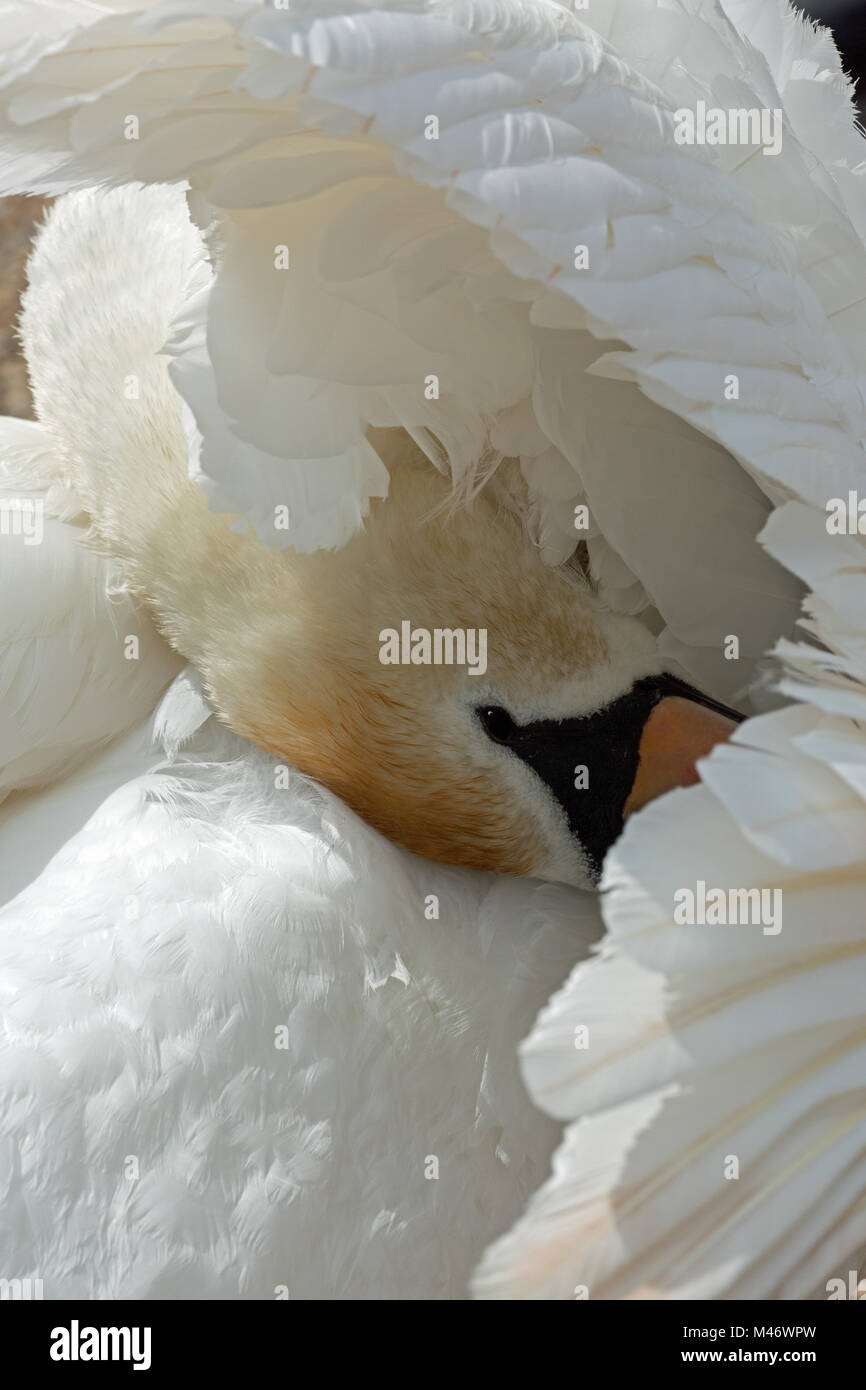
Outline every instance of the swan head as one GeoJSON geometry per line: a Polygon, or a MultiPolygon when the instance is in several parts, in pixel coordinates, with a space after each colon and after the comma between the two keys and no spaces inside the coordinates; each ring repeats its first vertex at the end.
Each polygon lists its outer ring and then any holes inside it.
{"type": "Polygon", "coordinates": [[[548,569],[526,541],[521,521],[485,490],[470,505],[442,513],[448,486],[427,463],[412,457],[405,435],[402,453],[391,461],[389,498],[373,502],[363,529],[339,552],[296,555],[255,547],[209,644],[195,654],[217,708],[233,729],[326,785],[380,832],[424,856],[464,866],[533,875],[590,887],[597,879],[604,854],[621,830],[625,816],[668,788],[695,780],[694,761],[734,728],[731,717],[661,670],[653,636],[639,621],[607,612],[575,572],[548,569]]]}

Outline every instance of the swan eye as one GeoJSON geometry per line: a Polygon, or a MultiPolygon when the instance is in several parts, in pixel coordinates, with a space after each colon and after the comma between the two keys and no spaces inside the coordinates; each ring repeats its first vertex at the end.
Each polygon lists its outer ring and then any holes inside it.
{"type": "Polygon", "coordinates": [[[518,732],[518,726],[506,710],[500,707],[482,707],[478,712],[481,724],[488,737],[494,742],[501,744],[507,744],[513,741],[518,732]]]}

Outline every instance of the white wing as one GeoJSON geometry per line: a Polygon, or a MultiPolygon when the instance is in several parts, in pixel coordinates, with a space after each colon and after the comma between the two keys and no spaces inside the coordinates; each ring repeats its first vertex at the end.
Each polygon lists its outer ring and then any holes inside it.
{"type": "Polygon", "coordinates": [[[0,418],[0,584],[4,597],[0,620],[0,800],[14,790],[42,786],[57,779],[104,744],[145,718],[182,663],[157,633],[148,616],[133,605],[128,596],[112,589],[110,564],[85,546],[86,529],[73,496],[57,481],[59,471],[44,431],[31,421],[0,418]]]}
{"type": "MultiPolygon", "coordinates": [[[[73,33],[40,62],[9,56],[3,186],[56,190],[96,179],[190,179],[192,207],[203,225],[218,217],[216,283],[190,304],[173,342],[176,382],[199,422],[193,460],[215,507],[242,509],[264,537],[307,548],[344,541],[387,480],[363,433],[365,424],[403,424],[464,485],[492,451],[520,456],[534,492],[530,522],[546,556],[559,562],[574,545],[574,505],[590,504],[589,555],[605,597],[623,608],[654,604],[662,615],[662,647],[725,694],[747,686],[756,660],[794,619],[799,588],[762,554],[754,539],[771,507],[822,448],[825,476],[839,475],[863,433],[863,403],[855,345],[863,311],[840,295],[866,267],[855,219],[862,218],[848,96],[833,47],[777,13],[789,37],[769,66],[716,7],[603,2],[575,15],[546,1],[338,9],[314,4],[290,10],[196,1],[126,7],[89,25],[86,46],[73,33]],[[783,147],[777,159],[675,145],[673,109],[733,88],[757,101],[777,101],[777,87],[791,86],[783,147]],[[826,120],[847,131],[831,170],[810,178],[826,120]],[[585,375],[600,354],[603,372],[635,377],[645,393],[701,429],[704,439],[626,384],[585,375]],[[696,563],[712,584],[673,585],[669,576],[696,563]],[[719,644],[731,633],[740,639],[740,665],[725,662],[719,644]],[[274,534],[273,507],[288,504],[293,525],[274,534]],[[739,400],[724,398],[730,376],[739,377],[739,400]],[[575,248],[586,247],[588,268],[575,268],[575,248]]],[[[759,6],[741,12],[740,23],[760,27],[759,6]]]]}
{"type": "Polygon", "coordinates": [[[825,647],[801,646],[789,652],[794,673],[786,684],[806,702],[750,721],[701,768],[705,785],[666,797],[633,821],[608,863],[605,911],[608,933],[600,958],[580,968],[541,1016],[523,1052],[525,1078],[540,1105],[573,1123],[554,1162],[554,1175],[513,1232],[489,1252],[475,1282],[483,1296],[570,1297],[584,1285],[592,1298],[637,1296],[761,1298],[827,1297],[827,1281],[859,1268],[866,1239],[866,1124],[863,895],[866,878],[866,627],[863,620],[866,549],[860,537],[829,537],[821,515],[797,502],[776,513],[765,533],[771,551],[815,586],[810,608],[827,614],[816,627],[825,647]],[[674,896],[702,879],[709,888],[763,888],[774,894],[762,925],[676,925],[674,896]],[[580,1024],[589,1027],[589,1048],[576,1046],[580,1024]]]}
{"type": "MultiPolygon", "coordinates": [[[[799,376],[840,405],[835,417],[801,409],[791,363],[766,378],[761,399],[775,402],[776,421],[713,411],[709,422],[683,407],[700,396],[698,372],[676,363],[631,358],[613,368],[631,374],[645,366],[655,398],[709,428],[741,458],[758,448],[766,475],[800,500],[780,507],[762,533],[767,550],[809,586],[806,626],[816,643],[778,643],[788,671],[780,689],[802,703],[748,723],[701,768],[704,786],[668,796],[635,819],[608,862],[604,906],[608,934],[598,959],[580,968],[541,1016],[523,1051],[526,1080],[541,1106],[571,1123],[549,1181],[512,1233],[491,1249],[476,1277],[476,1292],[485,1297],[827,1297],[833,1280],[859,1268],[866,1237],[863,1058],[863,886],[866,879],[866,631],[863,620],[866,552],[860,535],[829,536],[825,503],[863,487],[862,409],[864,189],[861,136],[850,126],[850,99],[829,37],[814,33],[781,6],[737,2],[724,5],[757,47],[740,51],[753,89],[783,107],[796,142],[788,160],[758,170],[767,185],[750,189],[765,223],[803,269],[827,322],[799,376]],[[699,884],[723,889],[760,887],[780,894],[776,927],[676,924],[676,895],[699,884]],[[846,387],[837,369],[841,340],[858,367],[846,387]]],[[[817,323],[810,299],[799,321],[817,323]]]]}

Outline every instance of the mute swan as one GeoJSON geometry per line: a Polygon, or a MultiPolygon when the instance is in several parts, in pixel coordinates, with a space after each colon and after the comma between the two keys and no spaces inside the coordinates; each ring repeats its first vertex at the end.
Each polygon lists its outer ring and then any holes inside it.
{"type": "MultiPolygon", "coordinates": [[[[300,555],[347,542],[390,482],[364,428],[404,428],[432,461],[478,462],[487,448],[520,461],[532,538],[546,561],[564,561],[574,547],[574,505],[587,504],[589,569],[616,621],[649,605],[661,666],[677,659],[695,682],[733,700],[763,652],[790,624],[802,590],[754,541],[773,507],[795,495],[813,515],[861,474],[864,425],[862,148],[833,42],[805,28],[782,3],[603,0],[578,16],[555,4],[434,5],[377,12],[312,4],[304,13],[193,1],[53,10],[35,41],[24,9],[14,10],[4,92],[2,186],[56,192],[90,183],[189,180],[189,208],[215,250],[213,281],[190,250],[191,282],[172,291],[183,309],[168,345],[174,382],[187,404],[173,455],[188,455],[211,503],[273,541],[273,505],[287,504],[292,523],[282,539],[300,555]],[[779,157],[675,147],[673,110],[733,90],[751,105],[785,111],[779,157]],[[742,658],[725,665],[724,637],[736,635],[742,658]],[[669,564],[672,536],[683,568],[669,564]]],[[[563,1075],[574,1078],[573,1016],[553,1032],[530,1083],[541,1104],[563,1118],[598,1111],[568,1144],[554,1178],[478,1288],[570,1296],[585,1250],[623,1290],[717,1292],[747,1268],[759,1297],[782,1286],[772,1252],[790,1231],[790,1205],[759,1223],[754,1185],[728,1186],[700,1161],[719,1114],[705,1050],[669,1125],[659,1079],[681,1080],[683,1018],[672,1006],[683,949],[710,1044],[718,1021],[725,1045],[724,1124],[734,1123],[741,1071],[766,1090],[752,1099],[758,1136],[779,1125],[774,1103],[793,1094],[809,1126],[816,1101],[774,1047],[762,1048],[773,957],[729,954],[719,938],[655,933],[661,889],[713,867],[755,866],[721,812],[690,817],[708,798],[705,785],[661,799],[631,819],[621,853],[637,845],[634,876],[605,907],[611,938],[597,968],[576,975],[577,1011],[594,1004],[604,1066],[551,1101],[563,1075]],[[682,1281],[677,1175],[698,1171],[685,1196],[701,1220],[697,1278],[682,1281]],[[646,912],[652,968],[630,971],[610,959],[646,912]],[[555,1278],[535,1255],[563,1208],[561,1181],[578,1212],[554,1228],[555,1278]],[[743,1244],[733,1264],[714,1241],[718,1201],[743,1244]],[[646,1196],[630,1228],[630,1152],[646,1196]],[[600,1248],[572,1240],[601,1211],[600,1248]],[[655,1262],[624,1259],[634,1246],[655,1262]]],[[[139,1250],[138,1287],[166,1289],[188,1257],[204,1289],[218,1288],[223,1243],[251,1286],[269,1261],[248,1257],[275,1228],[237,1174],[272,1176],[247,1127],[220,1165],[244,1192],[241,1202],[200,1202],[208,1167],[200,1119],[215,1094],[239,1096],[252,1128],[259,1091],[228,1083],[222,1039],[267,1070],[202,963],[211,957],[174,930],[168,939],[183,979],[153,1027],[181,1059],[189,1022],[215,992],[219,1022],[192,1068],[182,1060],[171,1077],[182,1099],[165,1140],[146,1133],[152,1174],[126,1222],[115,1214],[64,1263],[64,1278],[81,1279],[82,1250],[99,1252],[97,1286],[119,1288],[124,1250],[139,1250]]],[[[118,801],[22,900],[38,922],[40,984],[87,978],[94,965],[78,941],[100,892],[87,848],[129,884],[139,865],[107,832],[118,801]],[[88,871],[79,884],[72,873],[77,848],[88,871]]],[[[157,959],[167,900],[146,880],[147,924],[118,938],[121,961],[107,994],[123,1019],[142,1017],[142,1000],[167,983],[157,959]]],[[[727,748],[743,774],[733,819],[766,840],[747,809],[766,764],[749,740],[768,738],[785,774],[800,759],[788,710],[773,724],[747,723],[727,748]]],[[[338,985],[338,931],[287,998],[268,995],[267,1019],[303,995],[295,1051],[336,1023],[316,1002],[338,985]]],[[[248,912],[232,976],[247,1003],[295,976],[281,932],[270,932],[261,951],[248,912]]],[[[853,963],[859,939],[822,835],[842,773],[814,781],[828,801],[787,855],[824,859],[822,884],[853,963]]],[[[154,1098],[146,1060],[122,1033],[137,1069],[124,1071],[116,1049],[104,1066],[112,1143],[135,1133],[127,1101],[154,1098]]],[[[74,1165],[87,1201],[118,1197],[89,1113],[74,1165]]],[[[836,570],[813,539],[775,549],[818,591],[836,586],[836,570]]],[[[546,872],[586,877],[559,812],[540,859],[546,872]]],[[[193,901],[218,928],[222,893],[236,901],[215,854],[193,901]]],[[[371,1229],[398,1239],[408,1209],[372,1182],[371,1229]]],[[[167,844],[147,839],[155,818],[127,792],[125,830],[137,823],[153,861],[166,864],[167,844]]],[[[54,1058],[54,1035],[35,1010],[24,988],[22,1034],[54,1058]]],[[[840,1212],[824,1203],[802,1238],[830,1249],[840,1212]]],[[[94,1048],[77,1048],[70,1065],[88,1096],[101,1079],[94,1048]]],[[[400,1123],[399,1105],[341,1110],[367,1129],[400,1123]]],[[[423,1068],[425,1046],[452,1057],[436,1024],[408,1049],[407,1074],[423,1068]]],[[[268,854],[242,819],[245,842],[229,837],[235,869],[268,854]]],[[[479,984],[462,1016],[481,1039],[490,993],[479,984]]],[[[815,700],[852,700],[841,671],[815,700]]],[[[284,1143],[277,1177],[309,1170],[284,1143]]],[[[826,1078],[837,1109],[848,1093],[846,1068],[826,1078]]],[[[241,795],[208,803],[214,823],[243,804],[241,795]]],[[[351,1157],[332,1193],[351,1210],[351,1157]]],[[[43,1068],[43,1100],[64,1094],[63,1077],[43,1068]]],[[[34,1165],[36,1188],[52,1184],[46,1143],[34,1165]]],[[[326,1085],[311,1063],[292,1099],[304,1114],[303,1086],[326,1085]]],[[[313,1130],[299,1126],[305,1163],[320,1155],[313,1130]]],[[[851,623],[830,630],[850,666],[851,623]]],[[[403,984],[403,960],[369,978],[403,984]]],[[[438,1101],[448,1066],[423,1072],[438,1101]]],[[[454,1134],[454,1115],[439,1105],[437,1135],[454,1134]]],[[[400,898],[401,927],[410,934],[412,894],[400,898]]],[[[846,1163],[828,1127],[820,1151],[846,1163]]],[[[32,1214],[28,1172],[16,1211],[32,1214]]],[[[54,1251],[43,1230],[21,1248],[54,1251]]],[[[181,885],[184,840],[167,878],[181,885]]],[[[471,1067],[470,1047],[452,1068],[462,1077],[471,1067]]],[[[790,1165],[778,1190],[796,1198],[790,1165]]],[[[807,1059],[814,1037],[801,1036],[794,1051],[807,1059]]],[[[456,941],[436,941],[450,968],[456,941]]],[[[848,1059],[846,1016],[835,1043],[848,1059]]],[[[140,257],[159,276],[152,245],[140,257]]],[[[798,1163],[811,1149],[795,1132],[798,1163]]],[[[840,1249],[857,1233],[842,1221],[840,1249]]],[[[797,1239],[783,1257],[796,1270],[797,1239]]],[[[419,961],[431,942],[413,936],[419,961]]]]}

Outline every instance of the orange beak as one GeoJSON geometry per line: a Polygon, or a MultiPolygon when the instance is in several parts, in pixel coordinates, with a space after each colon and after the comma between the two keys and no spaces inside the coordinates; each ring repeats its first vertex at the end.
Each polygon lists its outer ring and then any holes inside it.
{"type": "Polygon", "coordinates": [[[737,726],[737,722],[714,710],[680,696],[668,696],[659,701],[653,709],[644,727],[639,746],[639,762],[633,786],[624,806],[624,817],[637,811],[654,799],[675,788],[692,785],[699,780],[695,764],[718,744],[727,741],[737,726]]]}

